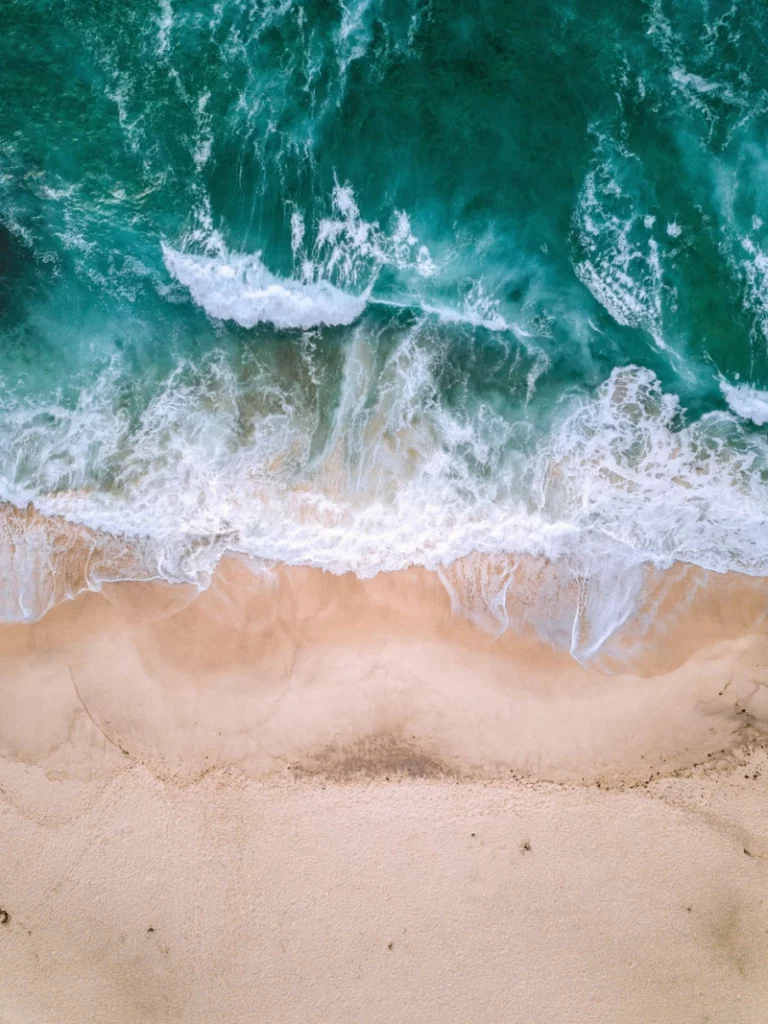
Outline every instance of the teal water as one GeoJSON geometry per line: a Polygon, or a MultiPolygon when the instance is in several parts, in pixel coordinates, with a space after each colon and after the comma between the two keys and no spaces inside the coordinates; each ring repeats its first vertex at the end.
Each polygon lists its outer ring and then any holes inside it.
{"type": "MultiPolygon", "coordinates": [[[[642,566],[687,562],[713,570],[768,574],[768,10],[762,0],[664,0],[458,3],[454,0],[138,0],[9,1],[0,8],[4,56],[0,79],[0,500],[97,531],[140,553],[141,574],[203,584],[225,552],[364,575],[414,564],[440,569],[475,551],[493,558],[525,553],[558,559],[575,580],[592,581],[602,606],[585,646],[594,650],[621,619],[642,566]]],[[[7,563],[4,616],[29,619],[44,610],[21,577],[53,570],[56,540],[14,536],[0,545],[7,563]]]]}

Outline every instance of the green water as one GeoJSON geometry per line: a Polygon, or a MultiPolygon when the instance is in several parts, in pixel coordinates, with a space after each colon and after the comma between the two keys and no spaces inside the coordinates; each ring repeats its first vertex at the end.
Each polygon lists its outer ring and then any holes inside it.
{"type": "MultiPolygon", "coordinates": [[[[768,571],[768,150],[768,10],[760,0],[530,3],[369,0],[342,2],[9,0],[0,10],[4,55],[0,85],[0,499],[106,533],[140,549],[149,575],[202,581],[225,552],[367,574],[417,563],[436,569],[475,551],[494,557],[526,552],[565,560],[575,578],[599,580],[599,593],[624,606],[609,582],[677,559],[716,570],[768,571]]],[[[19,579],[48,558],[38,552],[8,571],[7,617],[40,613],[15,597],[19,579]]]]}

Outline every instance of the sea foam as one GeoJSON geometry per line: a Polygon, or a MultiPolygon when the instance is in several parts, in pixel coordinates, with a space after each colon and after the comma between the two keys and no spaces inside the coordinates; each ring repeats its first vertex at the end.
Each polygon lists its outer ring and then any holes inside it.
{"type": "Polygon", "coordinates": [[[281,329],[309,328],[321,325],[333,326],[351,324],[366,306],[367,296],[350,295],[326,281],[304,283],[272,274],[264,265],[259,254],[239,254],[223,253],[210,256],[180,252],[163,243],[163,256],[168,271],[188,289],[193,300],[214,318],[233,321],[248,329],[265,322],[281,329]]]}
{"type": "Polygon", "coordinates": [[[751,421],[759,427],[768,423],[768,391],[762,391],[745,384],[732,385],[722,379],[720,386],[724,397],[728,405],[737,416],[751,421]]]}
{"type": "Polygon", "coordinates": [[[663,336],[663,280],[659,244],[652,234],[655,218],[641,215],[635,208],[631,196],[624,191],[615,179],[615,173],[610,160],[606,160],[586,175],[573,216],[573,233],[579,255],[574,264],[576,275],[618,325],[643,328],[651,335],[659,348],[667,348],[663,336]]]}

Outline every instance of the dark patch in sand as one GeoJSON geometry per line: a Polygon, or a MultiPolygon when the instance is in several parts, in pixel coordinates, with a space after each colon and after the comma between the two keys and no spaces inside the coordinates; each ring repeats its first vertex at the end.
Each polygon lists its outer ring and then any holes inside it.
{"type": "Polygon", "coordinates": [[[748,926],[743,914],[741,905],[737,899],[723,896],[719,902],[713,915],[707,918],[706,925],[710,940],[717,952],[741,974],[745,973],[751,965],[752,955],[752,944],[748,931],[748,926]]]}
{"type": "Polygon", "coordinates": [[[349,781],[363,777],[376,778],[417,778],[430,779],[455,777],[457,772],[437,757],[426,752],[405,737],[386,733],[368,735],[344,747],[331,743],[302,763],[292,765],[293,776],[323,776],[334,782],[349,781]]]}

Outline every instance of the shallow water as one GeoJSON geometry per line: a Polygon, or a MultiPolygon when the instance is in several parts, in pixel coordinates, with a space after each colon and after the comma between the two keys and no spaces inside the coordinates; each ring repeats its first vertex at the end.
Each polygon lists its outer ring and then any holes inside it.
{"type": "Polygon", "coordinates": [[[559,577],[588,596],[575,602],[568,644],[586,658],[632,615],[648,569],[682,561],[711,570],[768,575],[768,155],[768,15],[761,0],[527,3],[366,0],[350,2],[69,1],[52,15],[44,0],[17,0],[0,11],[6,54],[0,77],[0,500],[59,519],[42,529],[36,516],[2,518],[3,617],[35,618],[68,588],[51,582],[73,544],[110,549],[86,568],[87,585],[123,576],[205,583],[227,552],[366,576],[415,564],[450,574],[456,561],[477,552],[505,566],[483,578],[484,608],[501,629],[517,555],[556,560],[559,577]]]}

